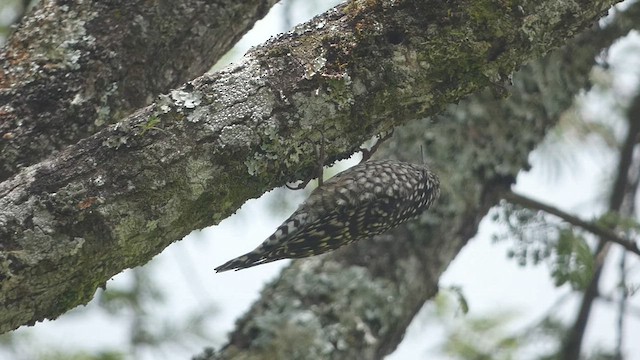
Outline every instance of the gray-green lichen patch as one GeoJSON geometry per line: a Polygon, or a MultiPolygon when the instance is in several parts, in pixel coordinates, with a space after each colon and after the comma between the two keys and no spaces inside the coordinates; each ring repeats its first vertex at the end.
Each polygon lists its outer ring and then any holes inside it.
{"type": "Polygon", "coordinates": [[[318,56],[313,60],[311,64],[307,64],[305,68],[305,72],[304,77],[309,80],[311,79],[318,73],[323,69],[327,61],[327,59],[326,58],[322,56],[318,56]]]}
{"type": "MultiPolygon", "coordinates": [[[[279,297],[275,294],[264,294],[269,303],[264,305],[273,311],[264,311],[258,316],[254,315],[243,324],[243,329],[253,329],[254,333],[252,348],[261,355],[278,355],[282,358],[290,358],[297,353],[309,355],[314,354],[319,358],[325,357],[337,350],[346,351],[352,348],[362,348],[354,343],[371,345],[376,344],[386,331],[387,318],[393,317],[394,306],[387,306],[398,296],[398,288],[386,280],[373,277],[365,268],[356,266],[345,268],[334,262],[323,262],[317,257],[295,264],[305,269],[296,270],[295,266],[283,274],[280,285],[289,288],[303,299],[314,300],[308,304],[300,301],[291,303],[290,298],[279,297]],[[299,338],[296,333],[301,331],[308,335],[302,337],[303,341],[290,341],[299,338]],[[360,294],[355,302],[353,297],[347,295],[353,293],[360,294]],[[328,321],[336,325],[327,325],[328,321]]],[[[271,290],[278,293],[276,288],[271,290]]]]}
{"type": "Polygon", "coordinates": [[[544,30],[549,28],[550,24],[561,24],[564,20],[563,18],[566,14],[579,13],[584,6],[576,1],[571,1],[557,0],[559,1],[547,2],[544,7],[534,7],[536,2],[524,3],[520,8],[523,18],[522,33],[528,36],[528,41],[533,44],[537,44],[541,47],[547,47],[548,43],[544,41],[541,42],[541,36],[545,36],[546,32],[544,30]]]}
{"type": "Polygon", "coordinates": [[[211,87],[210,98],[223,107],[227,107],[234,104],[242,102],[251,97],[254,93],[265,85],[266,71],[259,65],[257,60],[251,56],[246,56],[241,63],[230,66],[219,72],[215,85],[211,87]]]}
{"type": "Polygon", "coordinates": [[[274,97],[264,85],[264,81],[259,75],[261,70],[254,60],[248,59],[241,64],[232,66],[223,70],[214,77],[209,78],[205,75],[195,86],[204,93],[204,101],[206,105],[204,109],[196,109],[188,119],[192,122],[205,121],[205,126],[215,133],[222,132],[227,132],[227,136],[232,133],[237,133],[238,129],[231,125],[243,124],[253,131],[253,127],[270,118],[274,104],[274,97]]]}
{"type": "Polygon", "coordinates": [[[121,121],[109,127],[111,134],[104,139],[102,145],[109,148],[114,148],[116,149],[123,145],[126,145],[131,135],[131,127],[129,123],[125,121],[121,121]]]}
{"type": "Polygon", "coordinates": [[[337,105],[331,101],[327,101],[331,99],[331,98],[326,92],[318,88],[316,92],[310,99],[307,94],[296,93],[291,98],[293,104],[297,107],[300,118],[298,122],[304,131],[313,130],[322,130],[323,119],[332,118],[337,115],[337,105]]]}
{"type": "Polygon", "coordinates": [[[179,109],[181,108],[192,109],[201,104],[202,100],[200,94],[194,91],[193,92],[189,92],[182,90],[173,90],[169,93],[173,101],[174,106],[179,109]]]}
{"type": "Polygon", "coordinates": [[[172,100],[171,100],[170,96],[169,96],[165,94],[160,94],[156,100],[155,104],[157,109],[159,109],[160,113],[162,114],[166,114],[170,112],[171,112],[173,104],[172,100]]]}
{"type": "MultiPolygon", "coordinates": [[[[43,259],[54,263],[67,256],[75,254],[85,245],[85,239],[81,237],[75,237],[59,232],[59,227],[66,225],[54,216],[49,209],[50,201],[67,196],[63,194],[51,194],[49,198],[36,194],[27,193],[29,188],[36,178],[36,173],[33,167],[19,173],[23,184],[8,191],[0,188],[0,225],[4,230],[7,226],[12,233],[3,235],[0,229],[0,235],[13,243],[5,242],[6,254],[12,254],[13,261],[18,261],[24,264],[36,265],[43,259]]],[[[5,277],[10,275],[6,273],[0,275],[5,277]]],[[[62,206],[61,211],[66,210],[62,206]]]]}
{"type": "Polygon", "coordinates": [[[26,17],[26,21],[47,24],[55,24],[59,27],[54,31],[49,31],[45,27],[39,31],[38,42],[30,45],[34,48],[44,52],[34,54],[33,59],[36,62],[40,61],[50,64],[54,63],[58,66],[62,66],[72,70],[76,70],[80,68],[80,61],[87,51],[92,48],[96,40],[93,36],[88,34],[86,29],[87,23],[98,14],[92,13],[80,15],[79,11],[85,10],[80,7],[70,7],[66,5],[59,6],[55,4],[42,7],[35,12],[34,16],[26,17]],[[55,17],[55,21],[46,18],[49,17],[55,17]],[[64,21],[60,21],[59,18],[64,18],[64,21]]]}
{"type": "MultiPolygon", "coordinates": [[[[114,231],[115,238],[118,240],[118,244],[121,248],[125,249],[129,248],[129,244],[136,244],[140,245],[140,241],[139,236],[145,229],[154,228],[150,223],[154,222],[154,220],[146,219],[143,213],[139,211],[136,203],[126,202],[122,201],[114,204],[107,204],[99,208],[99,210],[106,218],[119,216],[123,219],[115,226],[114,231]]],[[[140,252],[131,252],[132,256],[140,252]]]]}
{"type": "Polygon", "coordinates": [[[84,239],[80,238],[75,238],[71,239],[65,236],[60,237],[52,233],[52,229],[53,223],[48,223],[45,221],[50,219],[42,219],[42,214],[39,214],[32,219],[39,224],[46,226],[42,230],[38,226],[22,231],[20,239],[18,243],[21,249],[19,253],[13,253],[20,257],[21,262],[32,265],[37,263],[41,260],[57,261],[66,256],[77,253],[84,243],[84,239]]]}
{"type": "Polygon", "coordinates": [[[188,158],[186,168],[186,176],[188,188],[189,190],[187,194],[191,200],[195,200],[202,195],[205,190],[209,188],[212,181],[223,169],[219,166],[213,166],[209,163],[188,158]]]}
{"type": "Polygon", "coordinates": [[[219,138],[221,148],[225,147],[230,146],[234,148],[249,147],[253,134],[253,130],[247,126],[242,124],[231,124],[233,125],[226,126],[222,129],[219,138]]]}
{"type": "MultiPolygon", "coordinates": [[[[100,97],[100,101],[98,106],[96,109],[96,118],[93,123],[97,126],[101,126],[113,120],[110,115],[111,115],[111,108],[109,104],[109,100],[115,95],[118,95],[118,84],[114,81],[102,94],[100,97]]],[[[83,98],[90,98],[93,94],[84,94],[83,98]]],[[[78,93],[74,99],[75,100],[79,95],[78,93]]]]}
{"type": "MultiPolygon", "coordinates": [[[[211,111],[210,107],[206,106],[197,106],[191,113],[187,115],[186,120],[192,123],[198,123],[211,117],[211,111]]],[[[167,107],[160,110],[166,113],[171,110],[170,109],[167,105],[167,107]]],[[[218,130],[211,126],[210,125],[209,129],[214,132],[218,130]]]]}

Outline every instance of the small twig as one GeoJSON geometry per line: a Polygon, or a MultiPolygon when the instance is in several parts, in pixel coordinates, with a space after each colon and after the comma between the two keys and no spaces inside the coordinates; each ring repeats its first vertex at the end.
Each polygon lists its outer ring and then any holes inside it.
{"type": "Polygon", "coordinates": [[[606,240],[620,245],[629,251],[640,256],[640,249],[636,243],[630,240],[619,237],[615,232],[592,222],[585,221],[575,216],[565,212],[555,207],[539,202],[535,200],[510,191],[504,194],[504,199],[511,203],[532,209],[540,210],[558,217],[567,222],[573,225],[584,229],[606,240]]]}

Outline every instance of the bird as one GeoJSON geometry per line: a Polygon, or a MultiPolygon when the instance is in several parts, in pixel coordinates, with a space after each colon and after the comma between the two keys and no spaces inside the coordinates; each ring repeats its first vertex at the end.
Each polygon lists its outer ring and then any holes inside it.
{"type": "Polygon", "coordinates": [[[215,268],[216,272],[239,270],[287,258],[302,258],[317,255],[331,251],[345,245],[383,233],[419,215],[431,206],[439,196],[439,177],[425,164],[416,164],[394,160],[369,160],[354,166],[334,176],[315,189],[293,214],[280,225],[273,234],[254,250],[215,268]]]}

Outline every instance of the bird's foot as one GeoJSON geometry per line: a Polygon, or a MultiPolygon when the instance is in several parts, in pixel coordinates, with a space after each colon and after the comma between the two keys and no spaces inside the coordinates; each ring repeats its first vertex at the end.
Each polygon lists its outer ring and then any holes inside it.
{"type": "Polygon", "coordinates": [[[378,139],[374,145],[369,149],[364,148],[360,148],[360,152],[361,152],[363,157],[362,158],[361,163],[366,161],[370,159],[372,155],[376,152],[378,148],[384,141],[388,140],[392,136],[394,132],[393,127],[389,132],[384,135],[385,136],[377,135],[378,139]]]}

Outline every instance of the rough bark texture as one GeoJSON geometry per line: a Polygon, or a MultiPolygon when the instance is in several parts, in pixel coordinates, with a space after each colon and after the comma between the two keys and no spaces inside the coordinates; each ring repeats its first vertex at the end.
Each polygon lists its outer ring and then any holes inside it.
{"type": "Polygon", "coordinates": [[[321,257],[295,261],[281,273],[280,277],[262,290],[261,297],[237,323],[227,345],[218,352],[208,349],[196,359],[261,359],[265,358],[336,359],[380,359],[394,350],[401,340],[406,328],[425,301],[436,293],[439,276],[476,230],[479,222],[520,170],[526,168],[529,151],[542,140],[545,130],[557,122],[562,112],[572,105],[575,94],[589,86],[588,76],[598,53],[640,23],[640,6],[635,5],[605,29],[589,30],[564,48],[554,52],[541,61],[531,63],[514,76],[510,97],[501,102],[489,91],[464,100],[441,116],[425,121],[415,122],[398,130],[384,156],[411,154],[413,161],[419,161],[419,146],[423,145],[430,164],[439,172],[443,186],[443,198],[418,221],[387,235],[357,243],[321,257]]]}
{"type": "Polygon", "coordinates": [[[155,96],[204,73],[223,55],[261,18],[276,0],[160,1],[156,2],[123,0],[113,1],[67,1],[43,0],[23,22],[0,53],[0,181],[5,180],[20,168],[34,164],[62,147],[72,144],[141,107],[150,104],[155,96]]]}
{"type": "MultiPolygon", "coordinates": [[[[348,156],[362,141],[390,127],[433,114],[479,88],[501,81],[528,58],[542,54],[598,19],[614,1],[525,1],[513,8],[500,1],[435,1],[353,2],[330,11],[251,52],[241,64],[215,74],[205,75],[160,98],[156,103],[64,150],[58,156],[27,168],[0,185],[0,332],[56,315],[90,300],[96,288],[125,268],[141,264],[193,229],[214,224],[233,213],[244,201],[291,180],[309,175],[315,162],[311,143],[324,136],[330,161],[348,156]]],[[[521,131],[523,118],[504,123],[478,122],[460,118],[424,133],[424,124],[413,131],[411,136],[429,136],[423,139],[449,194],[444,196],[437,213],[443,227],[427,231],[445,242],[426,275],[422,261],[408,261],[403,265],[387,266],[374,273],[361,267],[336,273],[347,281],[371,280],[372,301],[398,298],[399,307],[388,311],[390,315],[419,309],[418,301],[404,309],[401,294],[412,294],[414,285],[422,289],[416,300],[434,291],[436,277],[470,236],[485,210],[495,201],[493,186],[507,186],[549,123],[526,115],[530,132],[521,131]],[[402,291],[392,281],[373,278],[384,271],[430,276],[430,282],[413,284],[402,291]]],[[[294,266],[314,273],[314,266],[334,267],[315,260],[294,266]]],[[[290,270],[292,277],[310,273],[290,270]]],[[[365,303],[361,309],[373,309],[365,303]]]]}

